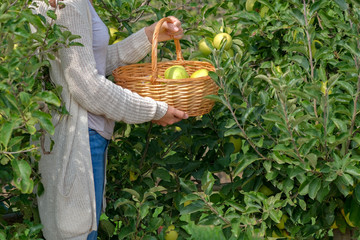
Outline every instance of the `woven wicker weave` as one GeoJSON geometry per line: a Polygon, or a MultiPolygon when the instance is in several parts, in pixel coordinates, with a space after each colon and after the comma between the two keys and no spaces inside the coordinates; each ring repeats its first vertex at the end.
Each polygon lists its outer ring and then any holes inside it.
{"type": "Polygon", "coordinates": [[[190,116],[199,116],[207,113],[213,108],[214,104],[212,100],[203,98],[208,95],[216,95],[218,90],[216,83],[208,76],[196,78],[176,79],[164,79],[164,73],[167,68],[174,65],[180,65],[184,66],[189,76],[194,72],[200,69],[206,69],[210,71],[215,71],[214,66],[207,62],[199,61],[185,61],[182,56],[179,39],[174,39],[176,50],[177,60],[157,63],[157,50],[159,30],[164,21],[171,21],[167,18],[163,18],[157,24],[154,32],[152,46],[152,63],[133,64],[117,68],[113,72],[113,74],[116,84],[135,92],[144,97],[150,97],[156,100],[165,102],[178,109],[186,112],[190,116]]]}

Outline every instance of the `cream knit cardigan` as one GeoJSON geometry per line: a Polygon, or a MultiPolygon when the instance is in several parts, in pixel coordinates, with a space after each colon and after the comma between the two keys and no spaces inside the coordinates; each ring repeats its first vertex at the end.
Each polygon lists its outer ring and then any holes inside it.
{"type": "MultiPolygon", "coordinates": [[[[43,154],[39,163],[39,167],[45,191],[38,199],[39,210],[42,224],[44,225],[43,234],[47,240],[59,240],[64,239],[85,240],[90,232],[97,229],[94,186],[88,132],[88,123],[87,112],[106,116],[107,118],[128,123],[141,123],[153,120],[157,120],[164,116],[167,110],[167,104],[142,97],[118,86],[105,78],[97,74],[92,47],[92,23],[88,0],[64,0],[65,8],[56,10],[57,16],[56,23],[65,27],[74,34],[82,36],[79,40],[84,46],[77,46],[61,49],[56,55],[56,59],[51,62],[50,76],[54,83],[63,87],[62,99],[70,115],[61,116],[54,114],[53,119],[56,126],[54,135],[48,136],[45,142],[45,148],[49,151],[51,139],[55,144],[50,154],[43,154]]],[[[106,75],[109,75],[116,67],[137,62],[146,56],[151,47],[143,29],[117,44],[108,46],[106,75]]],[[[51,8],[41,1],[37,1],[36,12],[46,16],[46,11],[51,8]]]]}

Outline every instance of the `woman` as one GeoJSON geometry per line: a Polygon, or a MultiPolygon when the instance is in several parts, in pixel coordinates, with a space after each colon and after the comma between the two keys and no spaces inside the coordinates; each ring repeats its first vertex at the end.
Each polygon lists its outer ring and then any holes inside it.
{"type": "MultiPolygon", "coordinates": [[[[63,239],[96,239],[99,219],[103,205],[103,190],[105,182],[105,154],[108,142],[112,134],[114,121],[122,121],[128,123],[141,123],[149,121],[165,126],[187,118],[187,114],[172,107],[163,102],[159,102],[149,98],[144,98],[118,86],[105,78],[117,67],[123,65],[135,63],[144,58],[151,48],[152,34],[156,24],[142,29],[117,44],[108,46],[109,37],[107,28],[96,13],[90,0],[66,0],[62,2],[66,7],[56,8],[57,17],[56,24],[66,27],[73,34],[82,36],[78,41],[84,46],[74,46],[62,49],[55,53],[55,60],[51,61],[50,77],[54,83],[63,87],[62,99],[69,113],[65,116],[53,115],[56,126],[55,135],[45,138],[45,149],[50,150],[51,141],[55,144],[51,150],[50,154],[43,154],[39,163],[39,167],[45,191],[38,199],[39,210],[45,238],[50,240],[63,239]]],[[[172,37],[181,38],[183,34],[180,21],[172,16],[171,21],[163,24],[160,32],[159,41],[168,40],[172,37]]],[[[56,6],[58,2],[50,1],[50,6],[41,1],[37,1],[35,11],[46,17],[46,11],[56,6]]]]}

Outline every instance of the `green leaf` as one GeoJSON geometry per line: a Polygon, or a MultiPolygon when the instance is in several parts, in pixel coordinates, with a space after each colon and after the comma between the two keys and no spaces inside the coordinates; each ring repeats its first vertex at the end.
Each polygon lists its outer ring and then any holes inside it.
{"type": "Polygon", "coordinates": [[[274,209],[270,211],[270,217],[274,222],[279,223],[280,223],[281,218],[283,214],[281,210],[280,212],[278,209],[274,209]]]}
{"type": "Polygon", "coordinates": [[[307,143],[305,143],[302,147],[301,145],[301,150],[300,148],[302,154],[305,155],[307,155],[314,147],[318,141],[317,139],[313,138],[311,139],[309,139],[307,143]]]}
{"type": "Polygon", "coordinates": [[[314,180],[310,182],[309,187],[309,196],[311,199],[315,199],[321,187],[321,179],[319,178],[314,178],[316,179],[312,179],[314,180]]]}
{"type": "Polygon", "coordinates": [[[306,211],[306,206],[307,208],[306,202],[302,199],[298,199],[299,204],[301,208],[305,211],[306,211]]]}
{"type": "Polygon", "coordinates": [[[343,81],[337,81],[337,85],[339,85],[342,89],[346,90],[352,97],[354,94],[354,88],[350,83],[343,81]]]}
{"type": "Polygon", "coordinates": [[[55,11],[51,10],[48,10],[47,12],[47,16],[51,18],[52,19],[56,20],[57,18],[56,13],[55,15],[55,11]]]}
{"type": "Polygon", "coordinates": [[[296,55],[289,58],[294,61],[304,68],[307,72],[309,69],[309,65],[310,67],[308,59],[306,57],[298,55],[296,55]]]}
{"type": "Polygon", "coordinates": [[[48,91],[43,91],[41,92],[36,94],[36,96],[40,98],[42,100],[57,107],[60,107],[61,103],[60,99],[55,95],[55,93],[48,91]]]}
{"type": "Polygon", "coordinates": [[[208,171],[206,171],[203,175],[201,182],[202,185],[201,186],[202,190],[206,193],[204,194],[210,195],[212,191],[213,186],[215,182],[215,179],[212,174],[208,171]]]}
{"type": "Polygon", "coordinates": [[[150,222],[147,228],[145,229],[149,232],[151,232],[156,231],[163,223],[165,221],[161,218],[157,217],[153,217],[150,222]]]}
{"type": "Polygon", "coordinates": [[[283,182],[283,190],[287,195],[294,187],[294,181],[292,179],[288,178],[283,182]]]}
{"type": "Polygon", "coordinates": [[[254,162],[260,159],[262,159],[255,155],[243,155],[239,161],[239,163],[234,171],[234,176],[236,176],[240,174],[244,169],[254,162]]]}
{"type": "Polygon", "coordinates": [[[114,204],[114,208],[116,209],[121,206],[124,205],[129,204],[133,204],[131,205],[135,204],[131,201],[127,199],[123,198],[119,198],[114,204]]]}
{"type": "Polygon", "coordinates": [[[296,8],[291,10],[291,15],[303,26],[305,26],[305,22],[304,15],[299,9],[296,8]]]}
{"type": "Polygon", "coordinates": [[[318,0],[313,3],[311,5],[309,13],[311,17],[312,17],[315,12],[319,10],[322,6],[326,4],[326,1],[322,0],[318,0]]]}
{"type": "Polygon", "coordinates": [[[324,183],[323,185],[319,190],[316,196],[316,198],[319,202],[323,202],[323,201],[328,194],[329,194],[331,189],[330,190],[330,185],[328,184],[327,183],[324,187],[324,183]]]}
{"type": "Polygon", "coordinates": [[[205,204],[202,200],[197,200],[199,201],[192,202],[192,204],[188,205],[180,210],[180,215],[184,215],[194,213],[200,211],[202,211],[205,204]]]}
{"type": "Polygon", "coordinates": [[[130,225],[131,226],[128,226],[121,228],[121,231],[119,231],[118,239],[128,239],[131,237],[127,238],[125,237],[127,237],[136,231],[135,227],[134,227],[130,225]]]}
{"type": "Polygon", "coordinates": [[[31,113],[33,117],[38,119],[42,128],[46,130],[49,134],[53,135],[55,130],[55,129],[51,121],[52,117],[50,114],[40,111],[35,111],[31,113]]]}
{"type": "Polygon", "coordinates": [[[348,165],[345,170],[345,172],[351,175],[352,176],[357,177],[355,178],[360,178],[360,169],[358,167],[350,165],[348,165]]]}
{"type": "Polygon", "coordinates": [[[236,210],[242,213],[246,211],[245,207],[242,206],[238,203],[234,201],[230,200],[226,200],[225,203],[225,204],[229,205],[236,210]]]}
{"type": "Polygon", "coordinates": [[[152,217],[156,218],[163,212],[163,208],[164,208],[162,205],[161,207],[157,207],[154,212],[152,216],[152,217]]]}
{"type": "Polygon", "coordinates": [[[135,197],[137,199],[135,200],[140,200],[140,194],[136,191],[132,189],[126,188],[125,188],[121,190],[129,193],[135,197]]]}
{"type": "Polygon", "coordinates": [[[151,193],[166,191],[166,188],[162,186],[158,186],[150,188],[147,192],[153,192],[151,193]]]}
{"type": "Polygon", "coordinates": [[[115,230],[115,226],[111,221],[107,220],[100,220],[99,224],[99,228],[106,233],[108,237],[112,237],[114,234],[115,230]]]}
{"type": "Polygon", "coordinates": [[[161,168],[157,168],[153,173],[153,176],[156,178],[160,178],[162,180],[169,182],[171,179],[171,177],[169,173],[166,169],[159,167],[161,168]]]}
{"type": "Polygon", "coordinates": [[[212,100],[216,102],[218,102],[222,103],[222,101],[220,97],[221,96],[215,95],[208,95],[204,97],[204,98],[212,100]]]}
{"type": "Polygon", "coordinates": [[[8,144],[11,137],[14,126],[15,125],[14,122],[5,122],[2,126],[0,130],[0,145],[1,143],[4,147],[4,149],[7,149],[8,144]]]}
{"type": "Polygon", "coordinates": [[[225,137],[237,135],[242,135],[242,133],[241,129],[237,128],[235,128],[227,130],[224,134],[225,137]]]}
{"type": "Polygon", "coordinates": [[[331,119],[339,130],[342,132],[347,132],[348,128],[347,130],[347,126],[346,123],[339,119],[333,118],[331,118],[331,119]]]}
{"type": "Polygon", "coordinates": [[[344,197],[348,196],[350,192],[350,188],[346,185],[340,177],[338,177],[335,181],[335,183],[338,189],[343,195],[344,197]]]}
{"type": "Polygon", "coordinates": [[[348,5],[345,0],[334,0],[336,4],[337,3],[338,4],[341,9],[341,10],[346,11],[348,9],[348,5]]]}
{"type": "Polygon", "coordinates": [[[13,178],[15,186],[23,193],[28,194],[32,193],[34,185],[34,181],[30,178],[32,170],[31,167],[27,161],[23,160],[12,159],[11,163],[14,173],[14,178],[13,178]]]}
{"type": "Polygon", "coordinates": [[[360,204],[360,186],[358,183],[355,188],[354,193],[356,199],[359,204],[360,204]]]}
{"type": "Polygon", "coordinates": [[[309,161],[309,162],[312,167],[313,168],[315,169],[317,165],[318,156],[315,154],[311,153],[306,156],[306,157],[309,161]]]}
{"type": "Polygon", "coordinates": [[[10,20],[11,18],[12,20],[12,15],[5,13],[7,14],[1,14],[0,17],[0,24],[2,22],[6,22],[10,20]]]}
{"type": "Polygon", "coordinates": [[[303,99],[310,100],[311,98],[311,96],[310,96],[305,92],[298,90],[290,90],[290,93],[294,95],[303,99]]]}
{"type": "Polygon", "coordinates": [[[283,125],[284,121],[278,114],[274,113],[268,113],[264,115],[261,117],[265,120],[274,122],[281,123],[282,123],[283,125]]]}
{"type": "Polygon", "coordinates": [[[306,179],[300,186],[298,190],[299,194],[302,195],[307,195],[309,193],[310,179],[306,179]]]}
{"type": "Polygon", "coordinates": [[[149,205],[150,203],[148,202],[146,202],[140,206],[140,219],[143,219],[148,215],[150,207],[149,205]]]}
{"type": "Polygon", "coordinates": [[[188,192],[196,192],[197,190],[197,188],[194,182],[190,180],[185,180],[182,178],[180,178],[180,186],[184,189],[182,190],[186,190],[188,192]]]}

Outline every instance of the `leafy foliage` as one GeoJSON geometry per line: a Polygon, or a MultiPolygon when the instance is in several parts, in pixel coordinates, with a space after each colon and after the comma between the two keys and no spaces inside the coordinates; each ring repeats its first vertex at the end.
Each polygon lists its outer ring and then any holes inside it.
{"type": "Polygon", "coordinates": [[[33,15],[28,1],[3,1],[0,5],[0,111],[0,184],[2,191],[0,198],[0,239],[33,239],[39,234],[41,227],[34,198],[33,190],[36,185],[40,195],[42,187],[36,170],[39,156],[41,137],[44,132],[53,133],[54,127],[51,121],[50,111],[59,111],[65,113],[59,95],[61,90],[58,86],[53,86],[49,80],[48,73],[49,59],[54,59],[52,53],[60,48],[72,46],[77,37],[53,23],[52,19],[56,19],[56,12],[49,10],[48,15],[48,21],[42,16],[33,15]],[[13,216],[20,216],[24,221],[12,225],[8,223],[13,221],[13,216]]]}
{"type": "MultiPolygon", "coordinates": [[[[100,239],[164,239],[167,227],[173,224],[181,239],[193,239],[210,238],[200,232],[204,229],[220,239],[275,239],[283,237],[298,239],[329,239],[335,231],[345,232],[350,229],[355,233],[360,225],[360,217],[356,214],[360,205],[360,189],[358,183],[360,176],[359,127],[360,55],[360,5],[354,0],[282,1],[278,0],[236,1],[202,1],[202,5],[194,1],[123,1],[101,0],[94,3],[103,21],[119,30],[117,36],[125,36],[165,16],[173,15],[181,19],[186,35],[181,41],[184,58],[211,62],[218,70],[210,75],[220,87],[218,96],[208,96],[216,102],[214,109],[207,115],[192,118],[165,128],[148,123],[137,125],[117,123],[114,136],[109,149],[107,180],[107,209],[100,219],[100,239]],[[211,47],[212,38],[221,31],[229,32],[233,39],[233,56],[222,48],[218,50],[211,47]],[[204,57],[198,49],[198,42],[205,37],[213,53],[204,57]],[[233,136],[241,136],[242,146],[240,152],[234,152],[235,147],[229,139],[233,136]]],[[[2,214],[21,212],[23,217],[21,223],[10,223],[0,218],[0,239],[41,239],[40,225],[32,192],[34,186],[41,188],[36,170],[40,145],[30,145],[40,139],[42,131],[53,132],[49,110],[66,111],[62,107],[58,89],[48,82],[46,68],[52,51],[68,46],[76,37],[41,17],[32,15],[23,5],[5,3],[0,6],[0,76],[0,120],[1,184],[3,191],[0,208],[2,214]],[[29,22],[38,30],[30,32],[29,22]]],[[[170,41],[159,45],[161,62],[175,58],[174,44],[170,41]]],[[[56,12],[49,11],[48,18],[56,18],[56,12]]]]}

